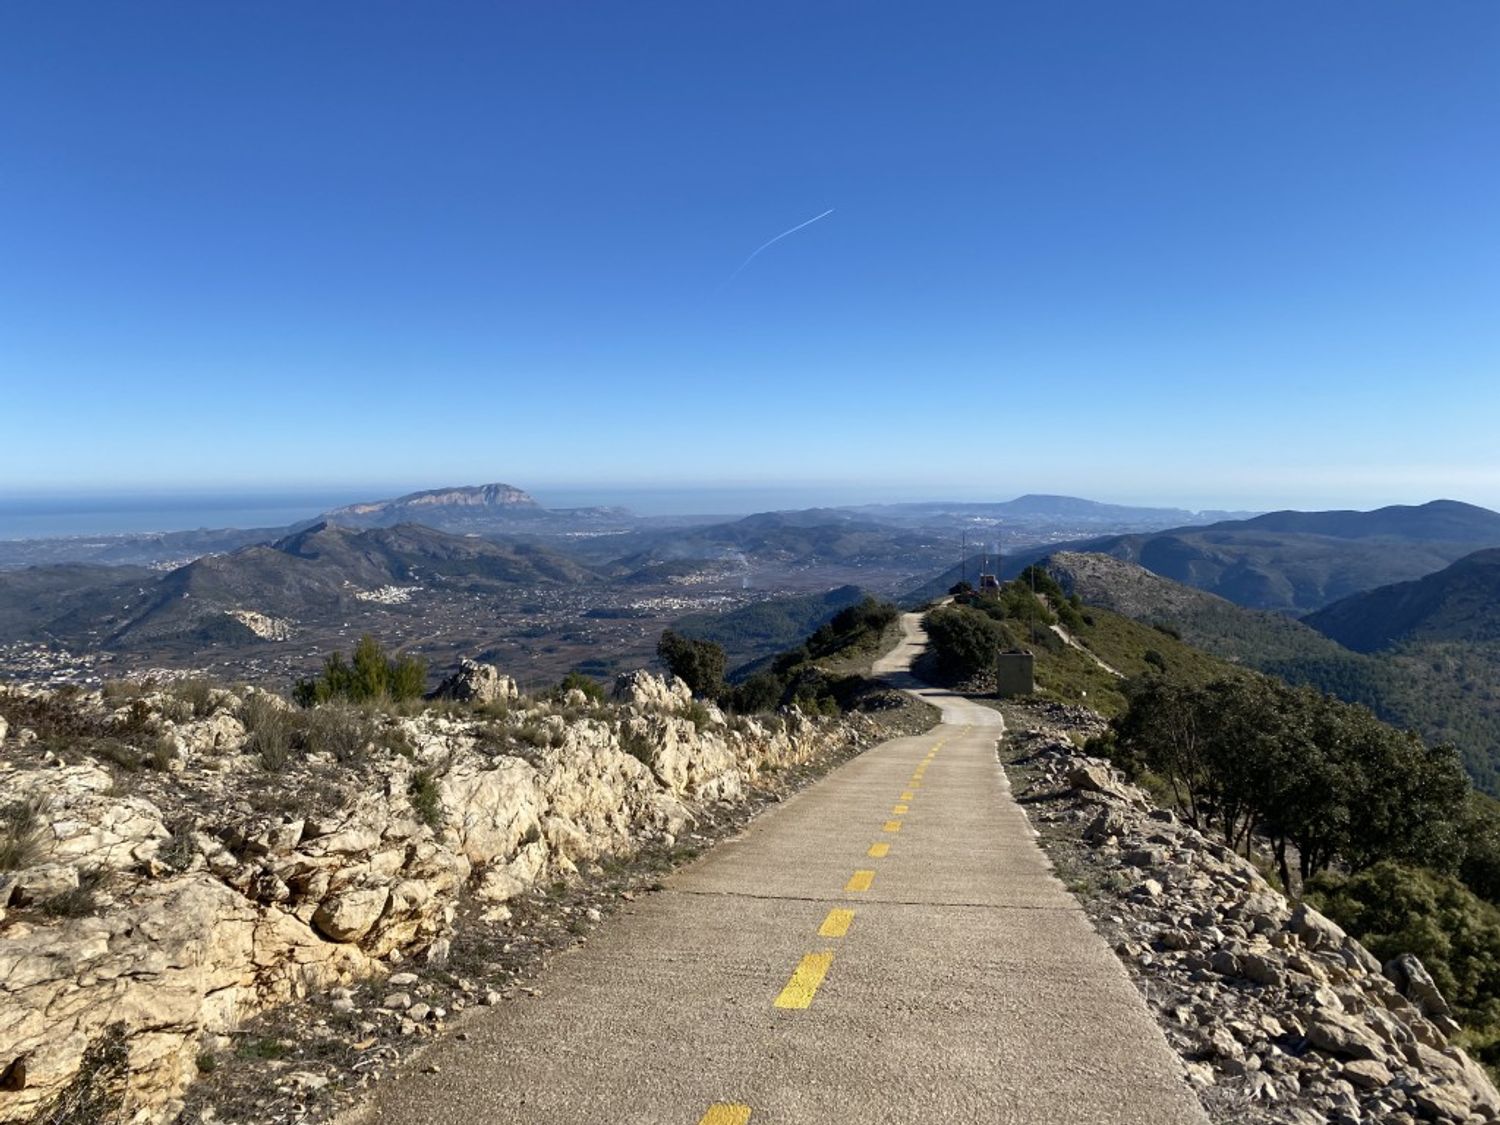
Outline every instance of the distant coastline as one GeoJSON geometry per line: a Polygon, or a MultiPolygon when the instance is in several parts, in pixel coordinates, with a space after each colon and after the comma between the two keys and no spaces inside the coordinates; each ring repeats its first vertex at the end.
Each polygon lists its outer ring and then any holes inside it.
{"type": "Polygon", "coordinates": [[[122,535],[206,529],[280,527],[311,518],[329,508],[363,498],[363,494],[333,493],[295,496],[266,494],[184,496],[0,497],[0,540],[122,535]]]}

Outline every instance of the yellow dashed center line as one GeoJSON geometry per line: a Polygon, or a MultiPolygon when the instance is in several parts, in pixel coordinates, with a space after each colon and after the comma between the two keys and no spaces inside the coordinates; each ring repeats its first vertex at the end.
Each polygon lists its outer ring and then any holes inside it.
{"type": "Polygon", "coordinates": [[[887,820],[883,827],[883,831],[890,833],[897,833],[901,830],[902,822],[899,820],[887,820]]]}
{"type": "Polygon", "coordinates": [[[862,869],[855,871],[844,888],[846,892],[862,892],[869,889],[875,876],[875,870],[862,869]]]}
{"type": "Polygon", "coordinates": [[[824,979],[833,960],[833,952],[827,951],[804,955],[787,984],[774,1002],[775,1007],[785,1009],[805,1009],[809,1007],[818,988],[824,979]]]}
{"type": "Polygon", "coordinates": [[[752,1111],[750,1106],[738,1103],[716,1103],[707,1110],[700,1120],[699,1125],[746,1125],[750,1118],[752,1111]]]}
{"type": "Polygon", "coordinates": [[[910,810],[906,804],[898,803],[892,807],[892,813],[896,815],[904,815],[910,810]]]}
{"type": "Polygon", "coordinates": [[[889,853],[890,843],[876,843],[871,845],[868,850],[867,855],[872,858],[883,858],[889,853]]]}
{"type": "Polygon", "coordinates": [[[900,800],[909,801],[914,799],[914,791],[908,789],[908,790],[902,792],[900,800]]]}
{"type": "Polygon", "coordinates": [[[831,909],[818,930],[819,936],[827,938],[840,938],[846,935],[855,915],[854,910],[844,909],[831,909]]]}

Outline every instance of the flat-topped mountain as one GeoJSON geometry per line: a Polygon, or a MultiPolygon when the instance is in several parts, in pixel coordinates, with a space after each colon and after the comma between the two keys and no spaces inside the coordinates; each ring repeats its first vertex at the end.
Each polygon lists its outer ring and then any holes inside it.
{"type": "Polygon", "coordinates": [[[1305,623],[1349,648],[1368,653],[1408,642],[1430,643],[1457,642],[1486,645],[1500,643],[1500,548],[1472,553],[1440,571],[1417,580],[1388,585],[1343,599],[1305,618],[1305,623]]]}
{"type": "Polygon", "coordinates": [[[393,499],[359,503],[332,510],[325,515],[334,521],[371,520],[387,523],[413,522],[418,515],[436,509],[478,509],[490,514],[540,514],[544,509],[526,492],[502,482],[483,485],[446,488],[418,491],[393,499]]]}
{"type": "Polygon", "coordinates": [[[390,499],[348,505],[322,514],[320,521],[355,527],[387,527],[403,524],[419,524],[441,530],[467,532],[507,531],[520,525],[528,529],[559,530],[576,523],[633,521],[624,509],[601,507],[570,509],[546,509],[525,491],[503,483],[480,485],[425,490],[390,499]]]}

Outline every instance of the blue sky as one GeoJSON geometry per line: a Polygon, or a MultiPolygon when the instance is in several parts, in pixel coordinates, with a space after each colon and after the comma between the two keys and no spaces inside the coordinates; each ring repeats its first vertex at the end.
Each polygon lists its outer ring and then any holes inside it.
{"type": "Polygon", "coordinates": [[[605,486],[824,488],[840,497],[995,496],[1042,491],[1196,506],[1358,506],[1450,496],[1500,506],[1500,4],[1471,2],[1018,4],[429,2],[61,3],[0,9],[0,361],[0,490],[14,494],[125,489],[413,488],[501,479],[540,491],[605,486]],[[758,244],[831,207],[834,214],[775,244],[728,281],[758,244]]]}

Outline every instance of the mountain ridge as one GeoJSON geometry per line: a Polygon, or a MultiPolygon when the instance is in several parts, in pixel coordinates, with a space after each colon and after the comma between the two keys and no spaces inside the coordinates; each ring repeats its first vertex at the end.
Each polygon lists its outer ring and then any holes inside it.
{"type": "Polygon", "coordinates": [[[1411,581],[1396,583],[1350,596],[1303,618],[1305,624],[1355,651],[1374,652],[1408,641],[1437,642],[1500,643],[1500,549],[1486,549],[1467,555],[1442,570],[1411,581]]]}

